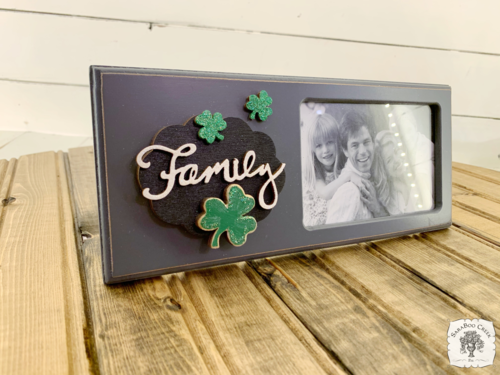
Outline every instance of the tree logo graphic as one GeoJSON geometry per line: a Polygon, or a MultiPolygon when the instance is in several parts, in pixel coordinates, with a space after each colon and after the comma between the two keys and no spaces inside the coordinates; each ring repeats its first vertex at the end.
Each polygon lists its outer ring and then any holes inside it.
{"type": "Polygon", "coordinates": [[[484,346],[484,342],[476,331],[466,331],[464,336],[460,337],[461,347],[461,354],[464,354],[468,352],[470,353],[468,357],[474,357],[474,352],[477,348],[482,354],[484,346]]]}
{"type": "Polygon", "coordinates": [[[481,319],[462,319],[450,323],[448,331],[448,353],[450,364],[459,367],[485,367],[493,364],[495,353],[495,330],[492,322],[481,319]]]}

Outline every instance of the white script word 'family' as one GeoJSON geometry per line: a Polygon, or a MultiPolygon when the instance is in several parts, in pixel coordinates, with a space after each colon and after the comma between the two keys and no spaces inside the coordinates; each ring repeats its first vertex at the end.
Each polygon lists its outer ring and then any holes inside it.
{"type": "Polygon", "coordinates": [[[156,145],[149,146],[140,151],[136,159],[137,163],[141,168],[148,169],[152,163],[143,161],[144,156],[152,150],[157,150],[166,152],[172,155],[170,162],[169,171],[163,170],[160,174],[161,179],[166,180],[167,185],[164,191],[159,194],[151,194],[149,188],[144,188],[142,192],[143,196],[150,200],[159,200],[165,198],[170,193],[174,186],[177,175],[180,186],[196,185],[201,182],[208,183],[213,175],[216,175],[223,171],[224,180],[229,183],[236,181],[240,181],[246,178],[251,178],[257,175],[261,176],[268,175],[268,179],[262,186],[259,192],[258,201],[261,207],[265,209],[271,209],[277,204],[278,198],[278,193],[275,180],[283,171],[286,165],[283,162],[273,173],[268,163],[261,165],[252,171],[256,158],[255,151],[247,151],[242,162],[243,173],[239,174],[239,160],[235,158],[232,162],[232,176],[231,173],[231,162],[227,159],[216,163],[212,166],[207,167],[202,173],[198,175],[198,165],[194,164],[189,164],[180,168],[176,168],[176,162],[178,157],[187,157],[195,153],[197,149],[196,145],[190,143],[181,146],[175,150],[164,146],[156,145]],[[269,183],[272,186],[274,197],[271,203],[267,204],[264,200],[264,193],[269,183]]]}

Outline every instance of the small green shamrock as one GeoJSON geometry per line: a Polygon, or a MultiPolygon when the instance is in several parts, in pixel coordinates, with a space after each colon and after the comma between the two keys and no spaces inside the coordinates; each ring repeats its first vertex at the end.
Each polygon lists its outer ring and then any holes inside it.
{"type": "Polygon", "coordinates": [[[212,116],[211,112],[209,110],[205,110],[202,114],[196,116],[195,121],[196,124],[202,126],[198,133],[199,137],[206,140],[209,144],[212,144],[216,138],[220,140],[224,140],[224,136],[218,132],[226,129],[227,123],[223,119],[221,113],[217,112],[212,116]]]}
{"type": "Polygon", "coordinates": [[[242,187],[236,184],[231,184],[224,190],[224,199],[227,203],[217,198],[208,198],[203,201],[202,206],[204,212],[198,216],[196,222],[199,228],[206,231],[211,231],[216,230],[209,240],[209,246],[212,248],[219,248],[219,239],[222,234],[227,231],[227,236],[230,243],[235,246],[242,246],[246,241],[247,235],[255,231],[257,227],[257,223],[254,217],[248,216],[242,216],[254,209],[255,203],[254,197],[246,195],[242,187]]]}
{"type": "Polygon", "coordinates": [[[247,103],[246,104],[246,108],[252,111],[249,117],[250,119],[254,120],[257,113],[261,121],[265,121],[274,111],[269,107],[272,103],[272,98],[268,95],[266,91],[262,90],[259,94],[259,98],[255,95],[250,95],[247,103]]]}

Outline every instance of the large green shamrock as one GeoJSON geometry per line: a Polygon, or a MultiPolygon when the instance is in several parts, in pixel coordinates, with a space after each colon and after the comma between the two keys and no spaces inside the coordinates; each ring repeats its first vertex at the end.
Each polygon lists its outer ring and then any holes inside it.
{"type": "Polygon", "coordinates": [[[211,231],[216,230],[210,239],[209,244],[210,248],[219,248],[219,237],[226,231],[230,243],[235,246],[242,246],[246,241],[247,235],[255,231],[257,227],[257,223],[254,217],[248,216],[242,216],[254,209],[255,203],[254,197],[246,195],[242,187],[236,184],[231,184],[224,190],[224,198],[227,203],[217,198],[208,198],[204,200],[202,205],[204,212],[198,216],[196,222],[199,228],[206,231],[211,231]]]}
{"type": "Polygon", "coordinates": [[[259,94],[259,98],[255,95],[250,95],[247,103],[246,104],[246,108],[252,111],[249,117],[250,119],[254,120],[257,113],[261,121],[265,121],[274,111],[269,107],[272,103],[272,98],[268,95],[266,91],[262,90],[259,94]]]}
{"type": "Polygon", "coordinates": [[[197,132],[199,137],[206,140],[209,144],[212,144],[216,138],[220,140],[224,140],[224,136],[218,132],[226,129],[227,123],[223,119],[221,113],[217,112],[212,116],[211,112],[208,110],[206,110],[201,114],[195,117],[195,123],[203,127],[197,132]]]}

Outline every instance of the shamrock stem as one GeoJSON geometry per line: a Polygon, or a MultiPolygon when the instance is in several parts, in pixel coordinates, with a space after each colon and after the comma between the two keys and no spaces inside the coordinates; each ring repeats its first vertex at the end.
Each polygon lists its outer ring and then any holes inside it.
{"type": "Polygon", "coordinates": [[[217,230],[212,237],[211,247],[214,248],[219,248],[219,241],[220,237],[225,231],[225,229],[218,228],[217,230]]]}
{"type": "Polygon", "coordinates": [[[224,136],[218,133],[215,135],[219,140],[223,140],[224,138],[224,136]]]}

